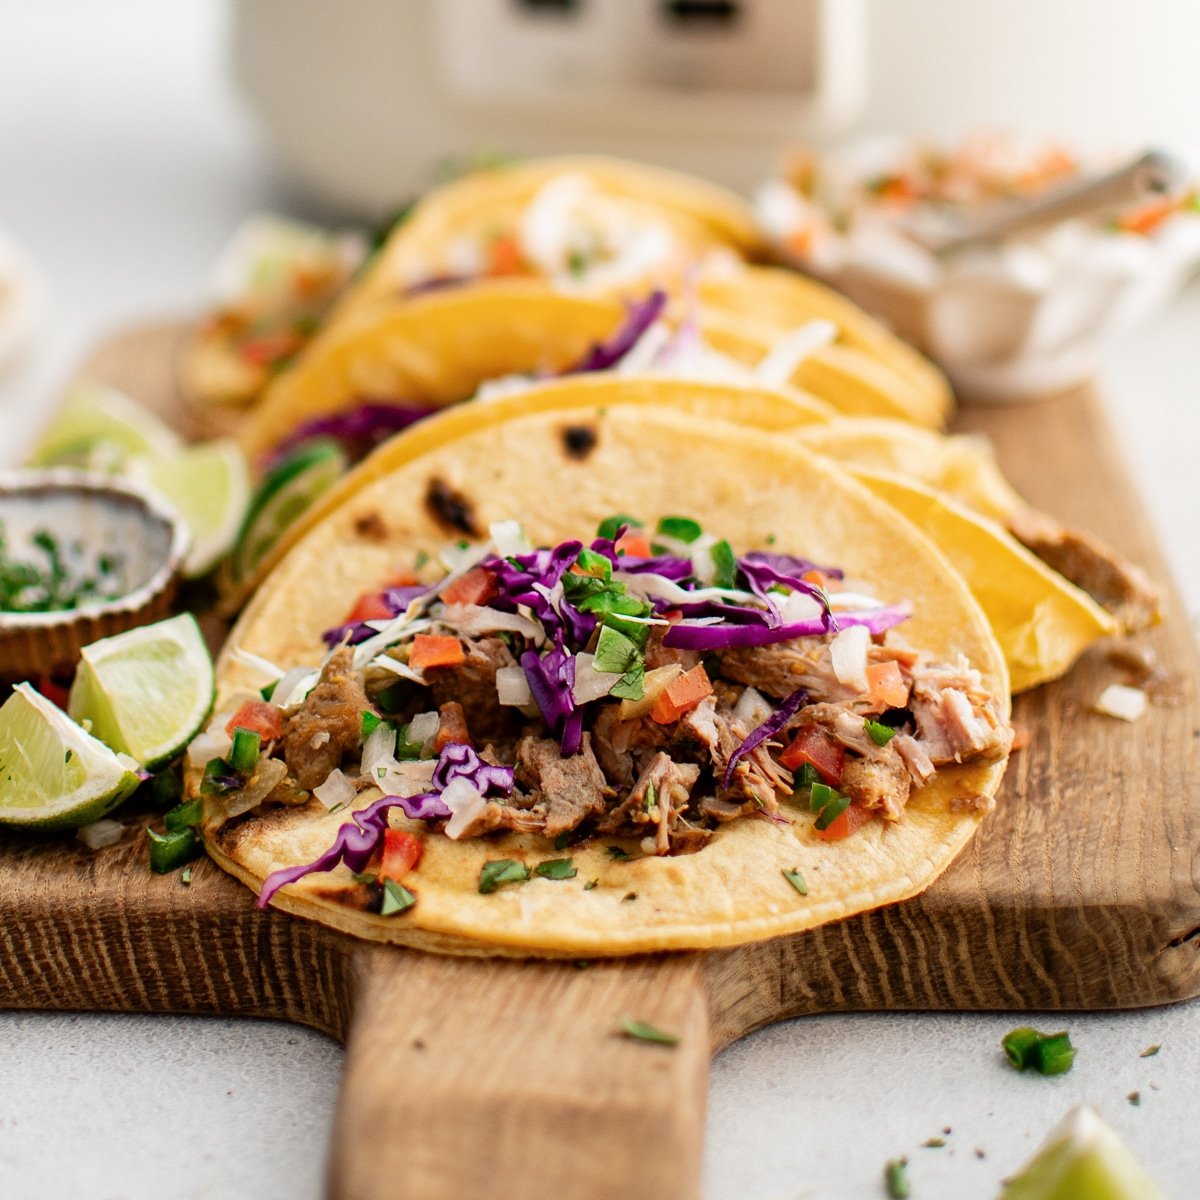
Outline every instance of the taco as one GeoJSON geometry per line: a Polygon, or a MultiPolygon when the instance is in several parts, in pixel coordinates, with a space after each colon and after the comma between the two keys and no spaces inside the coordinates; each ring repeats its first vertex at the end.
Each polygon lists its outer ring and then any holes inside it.
{"type": "Polygon", "coordinates": [[[219,663],[218,717],[189,751],[188,790],[205,798],[204,838],[215,860],[279,907],[364,937],[456,953],[587,956],[728,945],[804,929],[918,893],[950,864],[992,804],[1010,745],[1007,674],[1000,649],[961,577],[913,525],[831,465],[768,434],[649,406],[611,406],[579,422],[577,410],[526,413],[439,444],[367,485],[299,542],[248,606],[219,663]]]}
{"type": "Polygon", "coordinates": [[[612,158],[578,156],[513,162],[478,170],[427,193],[396,228],[362,278],[346,295],[333,318],[337,322],[394,298],[447,281],[514,275],[541,277],[572,293],[620,295],[642,287],[673,284],[701,263],[714,258],[762,257],[765,249],[750,206],[738,196],[704,180],[649,165],[612,158]]]}
{"type": "MultiPolygon", "coordinates": [[[[286,549],[345,489],[330,490],[347,468],[384,441],[453,403],[523,392],[555,377],[565,382],[630,374],[690,380],[694,409],[703,412],[713,391],[723,394],[722,414],[728,414],[735,386],[749,423],[766,428],[787,428],[833,416],[833,408],[799,389],[759,383],[755,372],[709,351],[693,330],[673,328],[666,320],[667,295],[656,291],[632,306],[604,298],[563,296],[536,280],[490,280],[401,302],[361,319],[335,339],[325,340],[277,380],[238,431],[246,455],[264,474],[234,551],[221,576],[226,606],[233,611],[286,549]]],[[[480,405],[472,406],[478,421],[490,419],[480,405]]]]}
{"type": "Polygon", "coordinates": [[[1131,634],[1152,627],[1161,619],[1161,591],[1145,572],[1088,531],[1073,528],[1031,506],[1009,484],[998,467],[990,445],[984,439],[970,435],[943,436],[905,422],[878,419],[834,420],[796,431],[798,439],[817,452],[864,469],[892,473],[950,496],[986,519],[996,523],[1059,576],[1090,597],[1114,619],[1120,632],[1131,634]]]}

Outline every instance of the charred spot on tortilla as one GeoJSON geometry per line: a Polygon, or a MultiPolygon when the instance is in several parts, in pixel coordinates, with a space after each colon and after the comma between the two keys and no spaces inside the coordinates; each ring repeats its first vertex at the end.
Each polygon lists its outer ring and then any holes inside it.
{"type": "Polygon", "coordinates": [[[377,511],[370,511],[357,517],[354,522],[355,531],[362,539],[379,542],[386,540],[388,533],[388,528],[386,523],[377,511]]]}
{"type": "Polygon", "coordinates": [[[466,497],[439,478],[431,479],[426,491],[425,504],[430,515],[444,527],[469,537],[481,536],[472,505],[466,497]]]}
{"type": "Polygon", "coordinates": [[[597,444],[598,437],[595,428],[589,425],[573,424],[565,427],[562,431],[562,439],[565,451],[568,456],[581,461],[586,459],[597,444]]]}
{"type": "Polygon", "coordinates": [[[373,882],[367,883],[317,888],[313,890],[319,899],[358,911],[378,913],[382,906],[384,891],[382,885],[373,882]]]}

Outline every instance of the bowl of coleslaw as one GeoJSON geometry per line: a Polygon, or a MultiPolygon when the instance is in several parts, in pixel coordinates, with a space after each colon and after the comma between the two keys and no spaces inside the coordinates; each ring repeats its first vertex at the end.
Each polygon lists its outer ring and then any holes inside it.
{"type": "Polygon", "coordinates": [[[936,246],[957,228],[994,208],[1100,173],[1109,164],[1084,160],[1053,141],[976,133],[950,152],[909,140],[872,138],[831,153],[792,151],[779,174],[760,188],[756,205],[766,233],[781,259],[838,287],[940,362],[964,400],[991,403],[1024,402],[1057,394],[1087,382],[1096,372],[1104,344],[1163,309],[1200,263],[1200,201],[1194,182],[1127,206],[1059,222],[1019,236],[966,246],[952,254],[939,253],[936,246]]]}

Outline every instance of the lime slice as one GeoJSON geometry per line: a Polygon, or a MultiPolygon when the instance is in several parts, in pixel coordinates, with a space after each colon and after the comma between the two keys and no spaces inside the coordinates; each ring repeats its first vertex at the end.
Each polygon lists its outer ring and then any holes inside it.
{"type": "Polygon", "coordinates": [[[83,650],[69,699],[69,712],[76,721],[89,720],[92,733],[113,749],[127,754],[152,771],[180,754],[208,717],[215,696],[212,662],[194,617],[187,613],[93,643],[83,650]]]}
{"type": "Polygon", "coordinates": [[[1018,1175],[1008,1181],[1000,1200],[1161,1200],[1165,1198],[1112,1128],[1103,1121],[1094,1109],[1084,1106],[1071,1111],[1050,1136],[1036,1155],[1018,1175]]]}
{"type": "Polygon", "coordinates": [[[184,573],[190,577],[204,575],[232,547],[243,521],[249,499],[250,486],[245,458],[237,444],[229,439],[219,439],[180,449],[166,456],[152,455],[130,462],[130,473],[160,492],[175,508],[188,525],[193,546],[184,563],[184,573]]]}
{"type": "Polygon", "coordinates": [[[116,471],[131,457],[144,455],[169,456],[179,448],[179,437],[152,414],[115,389],[99,383],[82,382],[71,389],[59,411],[31,452],[29,464],[33,466],[69,465],[116,471]]]}
{"type": "Polygon", "coordinates": [[[97,821],[128,797],[139,784],[138,774],[103,743],[88,734],[27,683],[19,684],[0,710],[0,824],[49,830],[76,828],[97,821]]]}
{"type": "Polygon", "coordinates": [[[276,467],[262,484],[248,515],[233,556],[233,575],[237,582],[247,580],[283,532],[308,508],[341,477],[347,467],[347,458],[337,443],[321,441],[301,447],[276,467]]]}

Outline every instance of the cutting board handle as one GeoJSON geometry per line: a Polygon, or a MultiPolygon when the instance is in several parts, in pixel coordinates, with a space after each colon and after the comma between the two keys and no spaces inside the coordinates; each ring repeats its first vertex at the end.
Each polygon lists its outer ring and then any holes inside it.
{"type": "Polygon", "coordinates": [[[357,992],[330,1158],[330,1193],[334,1200],[464,1200],[513,1190],[545,1200],[697,1200],[710,1050],[708,998],[699,960],[691,955],[582,963],[447,958],[385,947],[363,947],[356,962],[357,992]],[[641,1042],[619,1034],[620,1017],[641,1020],[680,1037],[674,1047],[641,1042]]]}

